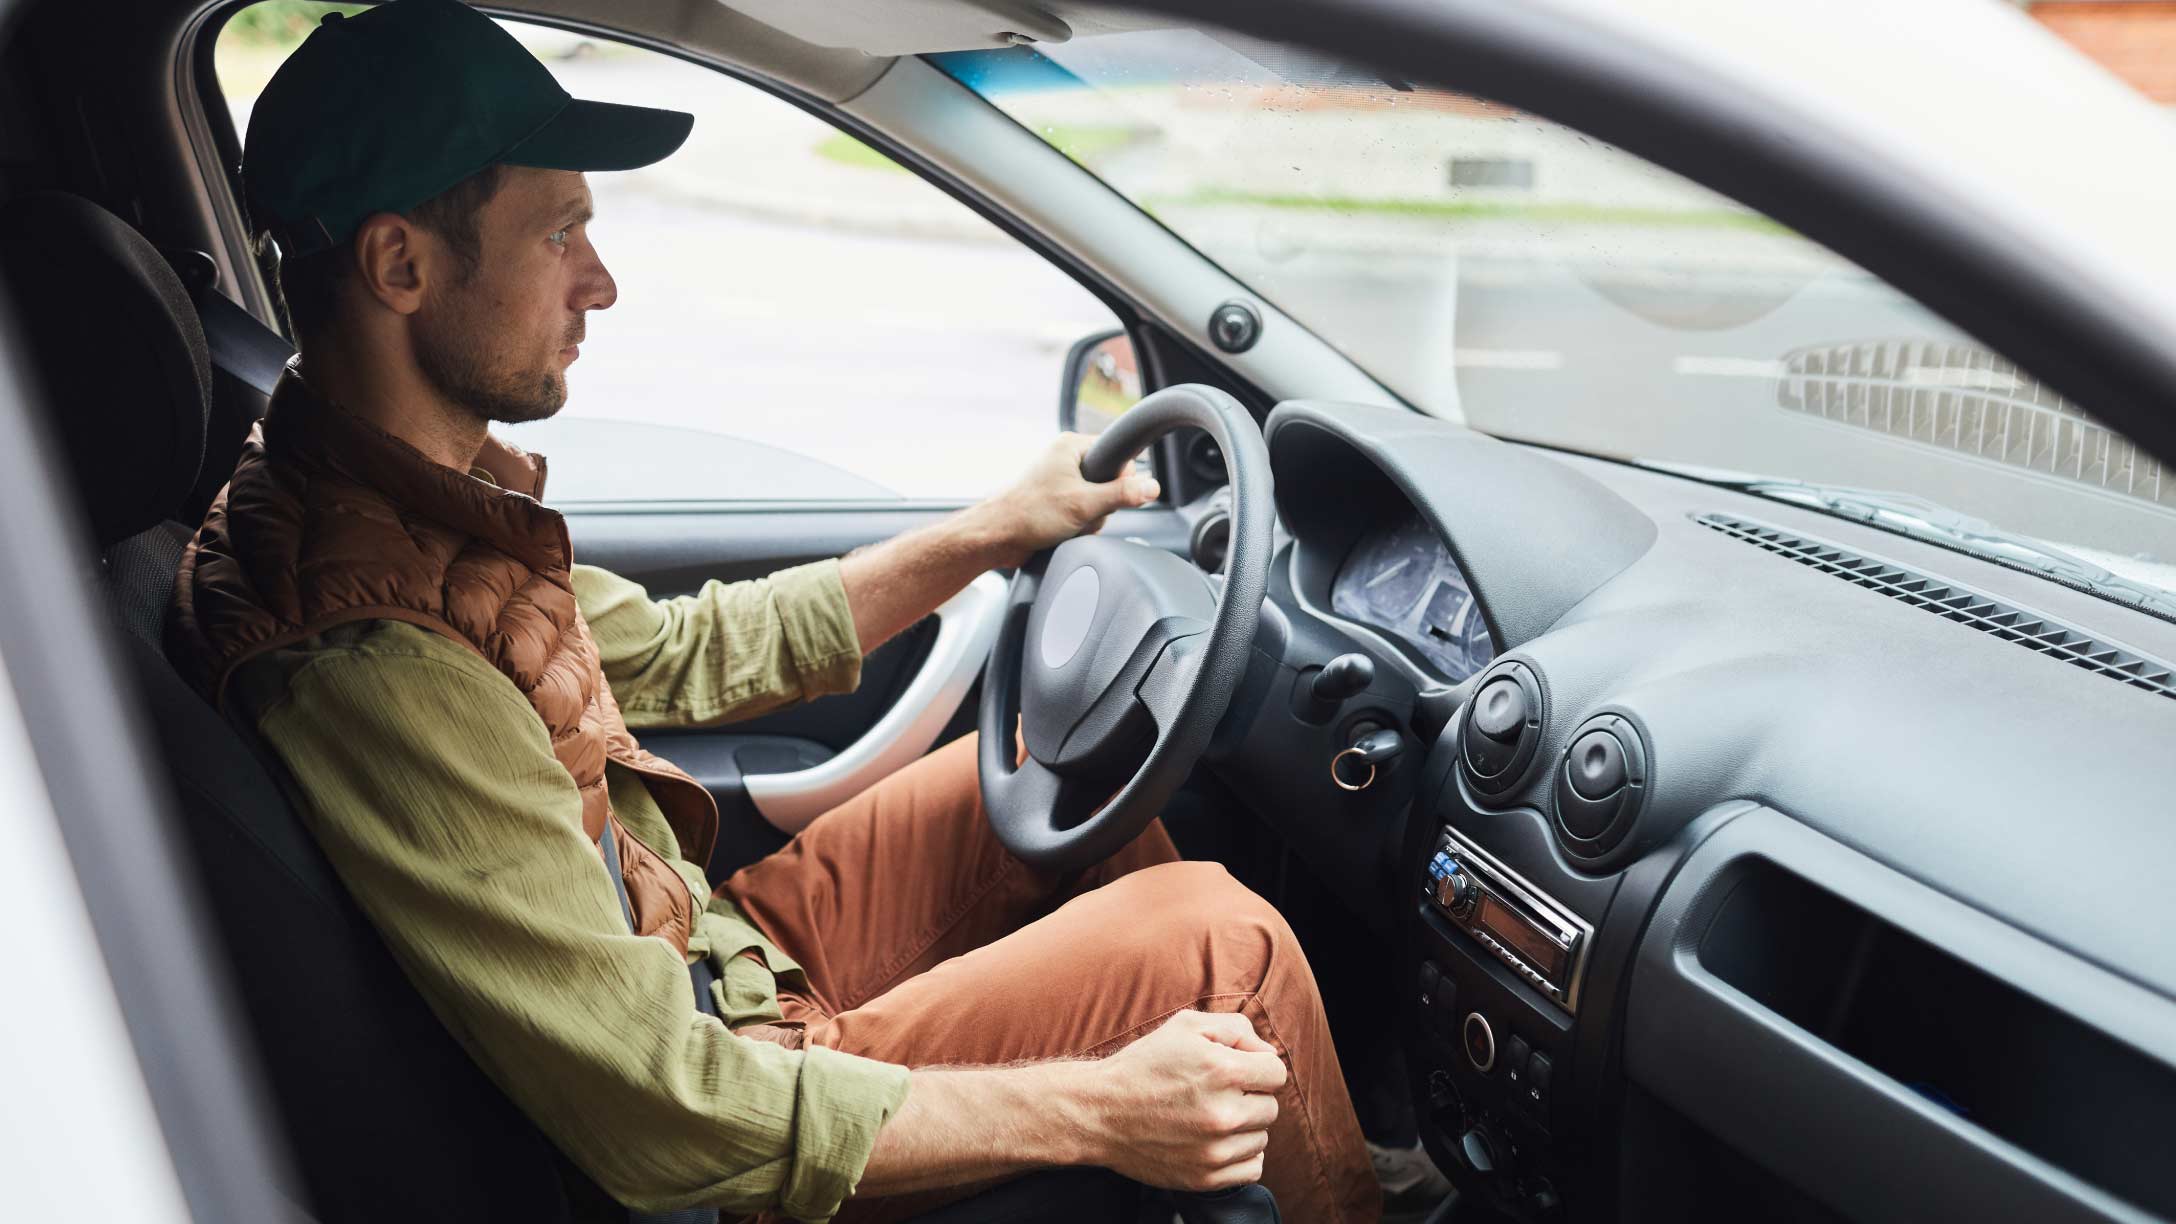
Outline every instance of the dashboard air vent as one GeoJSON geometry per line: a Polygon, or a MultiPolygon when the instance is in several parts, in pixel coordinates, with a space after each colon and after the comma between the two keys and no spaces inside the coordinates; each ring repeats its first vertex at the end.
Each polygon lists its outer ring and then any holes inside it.
{"type": "Polygon", "coordinates": [[[1992,596],[1918,571],[1749,520],[1709,512],[1695,517],[1700,524],[1788,559],[1977,630],[2161,696],[2176,699],[2176,666],[2098,641],[2079,629],[1992,596]]]}
{"type": "Polygon", "coordinates": [[[1492,667],[1463,708],[1458,741],[1468,781],[1482,796],[1503,796],[1522,780],[1535,757],[1541,735],[1544,695],[1533,669],[1518,660],[1502,660],[1492,667]]]}

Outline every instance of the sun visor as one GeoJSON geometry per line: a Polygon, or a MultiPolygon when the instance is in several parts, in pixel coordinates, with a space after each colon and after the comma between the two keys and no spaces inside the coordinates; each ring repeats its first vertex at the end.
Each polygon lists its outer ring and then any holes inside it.
{"type": "Polygon", "coordinates": [[[1063,43],[1075,36],[1169,25],[1168,21],[1093,4],[1031,3],[1020,0],[824,0],[720,0],[726,7],[801,40],[821,46],[853,49],[881,57],[1000,47],[1024,43],[1063,43]]]}

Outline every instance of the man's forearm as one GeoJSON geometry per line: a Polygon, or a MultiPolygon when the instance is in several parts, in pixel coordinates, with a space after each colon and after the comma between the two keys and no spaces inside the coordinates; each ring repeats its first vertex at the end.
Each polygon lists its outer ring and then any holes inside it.
{"type": "Polygon", "coordinates": [[[930,525],[847,555],[840,563],[840,574],[861,648],[866,653],[930,613],[983,572],[1017,560],[1011,538],[989,503],[982,503],[930,525]]]}
{"type": "Polygon", "coordinates": [[[1092,1126],[1078,1106],[1092,1062],[1058,1061],[999,1068],[920,1069],[912,1073],[907,1101],[880,1131],[856,1193],[864,1197],[897,1194],[1010,1177],[1039,1168],[1097,1162],[1092,1126]]]}

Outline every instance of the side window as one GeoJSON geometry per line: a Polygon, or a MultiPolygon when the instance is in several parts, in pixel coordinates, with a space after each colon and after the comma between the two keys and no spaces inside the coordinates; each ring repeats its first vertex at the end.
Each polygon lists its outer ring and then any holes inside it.
{"type": "MultiPolygon", "coordinates": [[[[589,175],[597,210],[589,234],[619,288],[615,306],[592,314],[565,408],[552,420],[505,429],[510,441],[551,457],[553,502],[904,498],[966,500],[991,491],[1021,469],[1058,428],[1060,380],[1074,342],[1117,325],[1108,308],[1069,277],[973,212],[885,156],[791,104],[709,68],[633,46],[513,21],[504,22],[577,97],[686,110],[697,117],[685,147],[645,170],[589,175]]],[[[271,0],[240,11],[220,33],[214,61],[239,133],[265,81],[325,12],[359,7],[271,0]]]]}

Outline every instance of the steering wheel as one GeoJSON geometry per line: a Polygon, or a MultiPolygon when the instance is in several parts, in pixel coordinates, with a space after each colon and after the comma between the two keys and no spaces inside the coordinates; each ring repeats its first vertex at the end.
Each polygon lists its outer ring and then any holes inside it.
{"type": "Polygon", "coordinates": [[[986,812],[996,838],[1016,857],[1044,871],[1071,872],[1099,863],[1146,829],[1204,752],[1246,669],[1266,590],[1275,510],[1268,454],[1259,428],[1245,408],[1225,392],[1199,384],[1179,384],[1155,393],[1123,413],[1093,444],[1080,465],[1084,478],[1099,482],[1114,479],[1147,444],[1179,427],[1200,427],[1221,447],[1232,493],[1230,540],[1223,592],[1193,563],[1160,548],[1093,535],[1074,538],[1032,559],[1017,572],[984,677],[979,713],[979,781],[986,812]],[[1027,755],[1019,756],[1014,736],[1016,716],[1027,755]]]}

